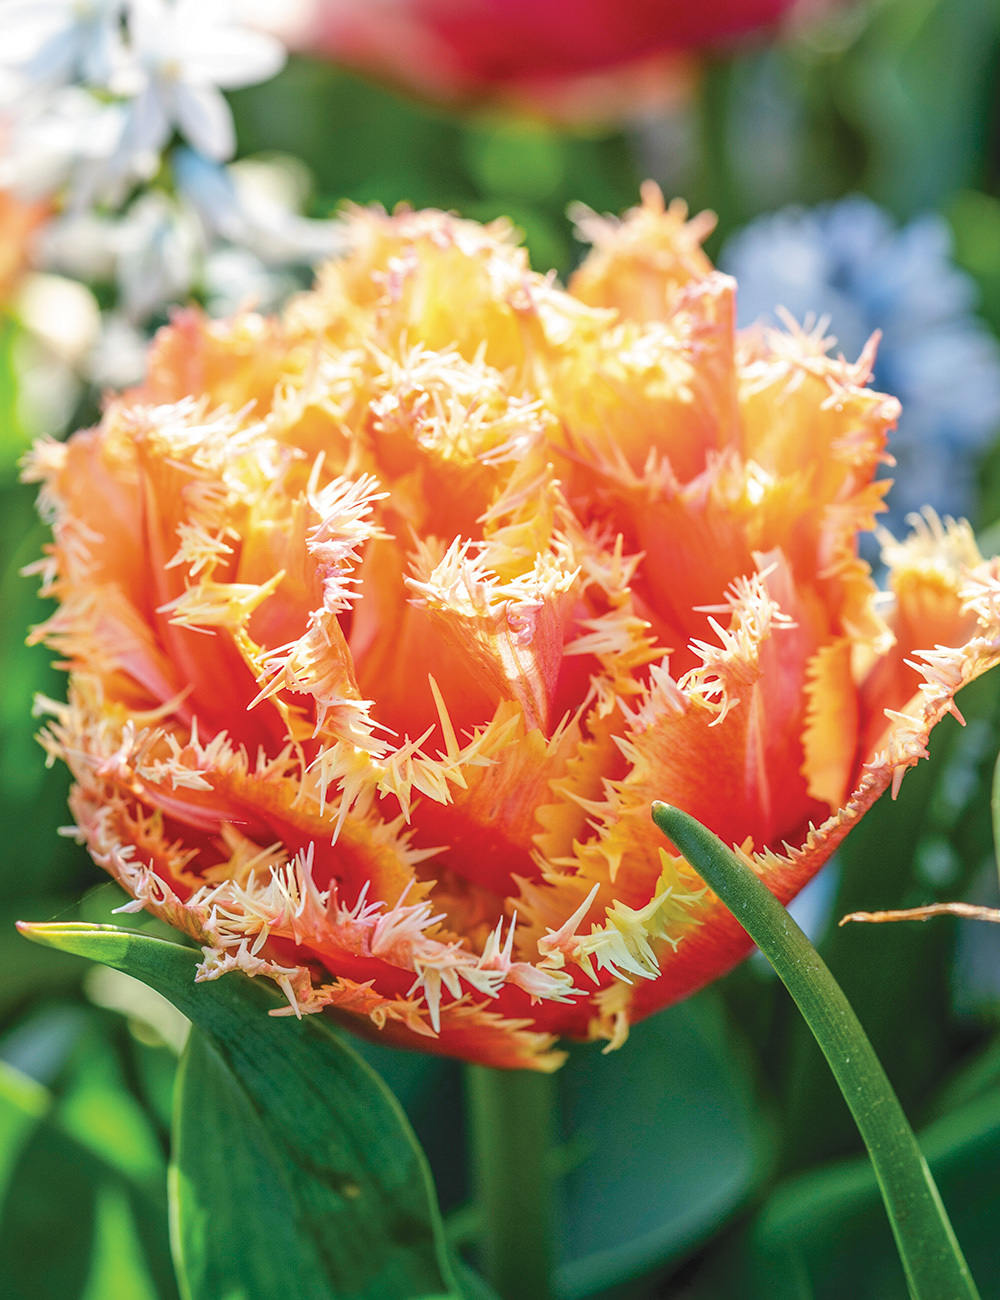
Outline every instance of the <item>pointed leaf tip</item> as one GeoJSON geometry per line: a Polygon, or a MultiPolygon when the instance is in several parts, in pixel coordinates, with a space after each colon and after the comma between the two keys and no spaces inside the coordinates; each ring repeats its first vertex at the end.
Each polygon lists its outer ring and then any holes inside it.
{"type": "Polygon", "coordinates": [[[214,1300],[221,1295],[252,1295],[255,1300],[326,1300],[333,1295],[370,1300],[461,1300],[447,1253],[438,1206],[424,1156],[395,1099],[375,1073],[340,1038],[323,1016],[294,1021],[266,1014],[284,1002],[275,988],[239,974],[196,984],[199,950],[142,932],[79,922],[19,923],[20,932],[33,941],[103,962],[144,981],[167,998],[196,1025],[180,1070],[175,1120],[172,1206],[178,1265],[189,1300],[214,1300]],[[247,1243],[238,1253],[230,1245],[237,1237],[247,1243]]]}
{"type": "Polygon", "coordinates": [[[666,832],[671,819],[671,815],[677,811],[673,806],[658,800],[652,802],[651,809],[651,814],[653,822],[662,830],[666,832]]]}
{"type": "Polygon", "coordinates": [[[122,968],[120,964],[125,957],[126,949],[138,939],[151,953],[162,949],[178,949],[186,954],[196,955],[191,947],[139,931],[111,925],[72,921],[54,922],[31,922],[19,920],[15,924],[18,931],[23,937],[38,944],[122,968]]]}
{"type": "MultiPolygon", "coordinates": [[[[654,801],[651,806],[651,815],[654,823],[687,858],[687,845],[693,846],[706,836],[714,840],[714,836],[693,817],[676,806],[660,801],[654,801]]],[[[691,863],[698,870],[697,861],[691,863]]]]}

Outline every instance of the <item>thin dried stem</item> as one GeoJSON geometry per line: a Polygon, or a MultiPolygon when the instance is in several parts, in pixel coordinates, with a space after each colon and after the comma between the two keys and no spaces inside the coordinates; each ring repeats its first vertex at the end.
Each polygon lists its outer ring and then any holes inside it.
{"type": "Polygon", "coordinates": [[[936,916],[949,915],[978,920],[1000,923],[1000,910],[966,903],[956,902],[952,903],[937,903],[909,909],[898,909],[869,912],[860,911],[851,913],[841,918],[838,924],[842,926],[851,921],[879,923],[901,921],[924,921],[936,916]]]}

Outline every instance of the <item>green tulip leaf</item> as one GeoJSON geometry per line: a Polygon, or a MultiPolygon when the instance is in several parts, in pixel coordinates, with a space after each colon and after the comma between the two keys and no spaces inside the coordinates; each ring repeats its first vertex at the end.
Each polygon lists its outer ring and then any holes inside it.
{"type": "Polygon", "coordinates": [[[464,1300],[500,1300],[498,1294],[485,1280],[482,1276],[459,1260],[457,1267],[458,1275],[461,1282],[464,1300]]]}
{"type": "Polygon", "coordinates": [[[746,862],[690,814],[668,804],[653,802],[652,819],[737,919],[767,958],[794,999],[823,1052],[864,1139],[892,1227],[912,1300],[978,1300],[979,1296],[936,1185],[906,1117],[863,1030],[843,992],[803,932],[746,862]]]}
{"type": "MultiPolygon", "coordinates": [[[[60,1099],[40,1084],[0,1060],[0,1294],[7,1300],[104,1300],[111,1296],[134,1300],[176,1300],[177,1293],[166,1250],[166,1208],[161,1194],[157,1197],[98,1154],[98,1145],[84,1129],[77,1135],[67,1129],[67,1115],[60,1099]]],[[[81,1112],[71,1118],[79,1125],[83,1117],[81,1112]]]]}
{"type": "Polygon", "coordinates": [[[0,1060],[0,1205],[9,1194],[9,1187],[12,1174],[24,1146],[51,1103],[47,1088],[0,1060]]]}
{"type": "MultiPolygon", "coordinates": [[[[785,1180],[772,1192],[752,1222],[741,1249],[707,1274],[704,1289],[694,1294],[720,1300],[773,1300],[776,1279],[786,1284],[794,1275],[803,1294],[825,1300],[851,1296],[856,1300],[905,1300],[907,1295],[874,1172],[864,1157],[818,1167],[785,1180]]],[[[1000,1259],[996,1247],[996,1171],[1000,1157],[1000,1088],[993,1088],[933,1122],[920,1132],[920,1141],[984,1297],[1000,1295],[1000,1259]]]]}
{"type": "Polygon", "coordinates": [[[559,1264],[557,1272],[559,1294],[574,1300],[645,1273],[683,1256],[736,1212],[767,1173],[772,1158],[773,1132],[761,1112],[750,1070],[728,1039],[715,996],[705,993],[636,1024],[623,1048],[602,1057],[591,1048],[575,1049],[558,1077],[564,1128],[570,1136],[568,1167],[561,1181],[558,1223],[559,1264]]]}
{"type": "Polygon", "coordinates": [[[196,951],[178,944],[114,927],[56,924],[23,927],[29,938],[101,961],[144,981],[171,1001],[196,1025],[182,1063],[176,1104],[171,1192],[175,1252],[186,1300],[373,1300],[459,1300],[460,1292],[452,1276],[433,1188],[424,1157],[397,1102],[376,1075],[321,1017],[290,1018],[268,1015],[286,1004],[272,986],[242,976],[195,984],[196,951]]]}
{"type": "Polygon", "coordinates": [[[7,1143],[8,1184],[0,1209],[0,1293],[8,1300],[79,1300],[84,1294],[95,1244],[98,1171],[69,1136],[43,1118],[51,1103],[46,1090],[5,1067],[0,1078],[0,1131],[7,1143]]]}

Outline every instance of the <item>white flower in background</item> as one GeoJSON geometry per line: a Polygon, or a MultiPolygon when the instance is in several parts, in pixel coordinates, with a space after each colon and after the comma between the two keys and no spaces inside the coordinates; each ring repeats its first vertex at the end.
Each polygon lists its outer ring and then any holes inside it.
{"type": "Polygon", "coordinates": [[[200,294],[210,314],[223,316],[242,306],[264,311],[275,310],[294,290],[305,287],[309,268],[317,259],[335,254],[344,244],[343,224],[339,221],[302,218],[296,208],[308,196],[308,171],[293,159],[246,160],[224,167],[182,148],[173,155],[176,193],[152,189],[139,196],[121,217],[90,211],[68,212],[49,222],[38,238],[38,260],[49,269],[87,281],[115,286],[121,316],[135,325],[161,320],[168,305],[200,294]]]}
{"type": "Polygon", "coordinates": [[[79,364],[96,339],[100,323],[100,312],[94,296],[86,286],[65,277],[42,273],[33,273],[26,277],[18,295],[18,311],[20,319],[28,328],[36,340],[42,343],[67,365],[73,368],[79,364]]]}
{"type": "Polygon", "coordinates": [[[204,248],[203,231],[193,211],[186,205],[160,191],[149,191],[135,200],[117,230],[115,239],[116,277],[120,307],[125,318],[134,323],[143,323],[169,303],[187,299],[196,280],[204,248]]]}
{"type": "Polygon", "coordinates": [[[220,0],[131,0],[129,11],[129,62],[111,82],[111,90],[132,96],[125,147],[137,157],[158,158],[175,129],[201,154],[219,161],[229,159],[235,151],[235,135],[231,112],[221,91],[258,83],[275,75],[285,63],[286,50],[278,40],[262,32],[250,30],[241,24],[237,5],[220,0]]]}
{"type": "Polygon", "coordinates": [[[239,160],[229,167],[240,205],[250,224],[245,241],[265,263],[272,265],[296,264],[308,266],[344,251],[344,225],[338,220],[306,218],[300,213],[307,200],[311,182],[307,168],[295,158],[284,156],[280,158],[239,160]]]}
{"type": "Polygon", "coordinates": [[[89,382],[99,389],[111,388],[120,389],[140,382],[145,376],[148,349],[148,335],[125,318],[120,312],[107,312],[102,316],[99,335],[84,363],[83,372],[89,382]]]}
{"type": "Polygon", "coordinates": [[[162,313],[167,303],[185,301],[198,281],[206,247],[205,233],[195,211],[186,202],[159,190],[150,190],[136,198],[122,217],[112,217],[89,212],[69,214],[50,223],[39,239],[40,258],[48,268],[89,281],[115,284],[121,316],[134,324],[143,324],[162,313]]]}
{"type": "Polygon", "coordinates": [[[41,198],[58,191],[67,190],[67,202],[88,207],[98,191],[106,189],[112,159],[119,153],[126,121],[124,104],[99,100],[79,86],[70,85],[45,94],[27,94],[15,114],[8,115],[2,126],[3,150],[0,154],[0,188],[13,189],[26,198],[41,198]]]}
{"type": "Polygon", "coordinates": [[[343,248],[343,227],[338,221],[310,219],[299,214],[307,199],[311,179],[305,166],[290,157],[241,160],[225,168],[183,147],[174,154],[174,173],[178,190],[190,201],[200,215],[208,233],[251,250],[263,263],[273,266],[308,265],[331,256],[343,248]]]}
{"type": "Polygon", "coordinates": [[[289,272],[269,268],[249,249],[232,246],[220,246],[209,253],[205,260],[203,279],[206,308],[211,315],[219,317],[231,315],[242,309],[270,312],[276,311],[292,293],[303,288],[301,281],[289,272]]]}
{"type": "Polygon", "coordinates": [[[48,268],[81,281],[110,283],[114,280],[117,257],[117,243],[120,218],[89,211],[60,215],[49,222],[40,230],[36,240],[36,256],[39,263],[48,268]]]}
{"type": "Polygon", "coordinates": [[[63,428],[74,414],[81,394],[81,373],[85,368],[87,356],[99,335],[101,318],[96,298],[86,286],[61,276],[35,273],[26,276],[18,294],[17,315],[23,328],[16,341],[15,362],[18,377],[17,398],[19,416],[24,427],[48,432],[63,428]]]}
{"type": "Polygon", "coordinates": [[[251,217],[245,212],[237,192],[231,168],[222,165],[188,148],[180,147],[174,153],[172,159],[173,175],[178,190],[192,204],[210,235],[236,243],[244,242],[247,236],[251,217]]]}
{"type": "Polygon", "coordinates": [[[0,30],[4,34],[0,52],[0,65],[18,71],[28,85],[43,83],[65,83],[79,77],[86,81],[102,84],[107,82],[124,56],[121,23],[127,0],[0,0],[0,30]]]}
{"type": "Polygon", "coordinates": [[[779,305],[803,322],[809,314],[829,317],[829,328],[846,355],[855,356],[875,329],[883,331],[875,371],[874,386],[899,396],[903,410],[892,448],[897,464],[889,473],[895,481],[892,510],[883,518],[898,532],[906,515],[928,502],[945,515],[971,512],[978,456],[1000,428],[1000,345],[974,311],[977,290],[971,278],[953,264],[950,229],[939,215],[922,216],[900,229],[880,207],[864,197],[852,197],[810,210],[790,209],[758,219],[727,242],[719,264],[739,280],[738,308],[740,324],[774,323],[779,305]]]}
{"type": "MultiPolygon", "coordinates": [[[[53,216],[37,234],[35,261],[49,272],[77,281],[98,310],[88,284],[114,291],[114,306],[100,318],[92,339],[70,359],[40,337],[30,371],[39,375],[59,360],[59,402],[45,406],[44,428],[55,428],[57,410],[71,410],[81,381],[118,388],[141,378],[148,332],[163,320],[171,304],[198,298],[212,314],[228,314],[241,305],[272,311],[304,283],[306,268],[342,248],[342,224],[301,215],[312,183],[307,168],[292,159],[244,160],[226,166],[236,147],[233,119],[223,92],[270,78],[284,65],[286,49],[276,34],[301,21],[306,0],[0,0],[0,187],[51,202],[53,216]]],[[[44,377],[35,385],[44,397],[44,377]]]]}
{"type": "Polygon", "coordinates": [[[100,203],[121,206],[137,183],[153,178],[175,130],[208,159],[225,160],[236,150],[232,114],[221,91],[271,78],[285,63],[285,47],[273,36],[247,27],[239,5],[229,0],[0,0],[0,132],[3,138],[0,183],[30,195],[61,194],[66,203],[79,209],[100,203]]]}

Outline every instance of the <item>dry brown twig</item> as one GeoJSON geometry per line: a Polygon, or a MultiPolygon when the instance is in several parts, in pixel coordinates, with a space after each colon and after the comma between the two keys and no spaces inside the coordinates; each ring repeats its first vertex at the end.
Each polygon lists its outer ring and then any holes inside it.
{"type": "Polygon", "coordinates": [[[842,926],[853,921],[878,923],[900,921],[925,921],[935,916],[948,915],[1000,923],[1000,909],[990,908],[966,903],[956,902],[954,903],[937,903],[909,909],[898,909],[870,912],[853,912],[841,918],[838,924],[842,926]]]}

